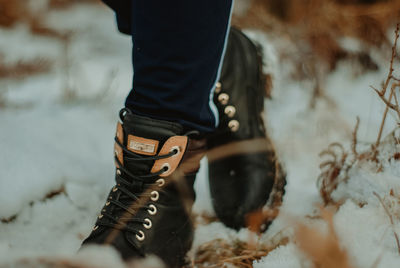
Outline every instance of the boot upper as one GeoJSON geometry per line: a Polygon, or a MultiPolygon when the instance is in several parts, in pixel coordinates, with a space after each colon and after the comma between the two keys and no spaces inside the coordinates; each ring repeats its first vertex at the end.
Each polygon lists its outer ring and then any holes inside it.
{"type": "Polygon", "coordinates": [[[193,187],[195,175],[199,167],[200,158],[204,155],[206,142],[198,137],[193,138],[193,133],[186,134],[182,126],[175,123],[152,119],[132,114],[127,108],[120,113],[122,123],[118,123],[114,149],[116,170],[115,179],[117,184],[112,188],[90,235],[83,243],[109,244],[114,245],[125,259],[152,254],[157,255],[173,268],[178,264],[190,248],[193,237],[193,226],[190,214],[191,208],[195,198],[193,187]]]}

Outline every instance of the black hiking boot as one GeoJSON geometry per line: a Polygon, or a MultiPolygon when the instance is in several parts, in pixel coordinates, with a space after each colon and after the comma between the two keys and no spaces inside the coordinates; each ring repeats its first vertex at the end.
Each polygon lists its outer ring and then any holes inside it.
{"type": "Polygon", "coordinates": [[[267,136],[262,116],[264,109],[264,97],[266,97],[265,77],[262,72],[262,60],[261,49],[257,46],[239,30],[232,28],[230,34],[222,69],[221,78],[215,90],[214,100],[219,112],[220,126],[208,139],[209,182],[213,206],[218,217],[226,226],[236,229],[253,225],[258,221],[256,231],[264,231],[276,215],[284,193],[284,188],[286,181],[271,141],[267,136]],[[266,204],[270,210],[260,213],[262,209],[266,204]],[[250,218],[255,215],[254,221],[250,218]]]}
{"type": "Polygon", "coordinates": [[[195,197],[193,186],[196,172],[199,168],[199,162],[205,152],[206,143],[204,139],[200,139],[197,133],[193,131],[185,133],[181,125],[175,123],[157,120],[135,115],[127,109],[122,109],[120,113],[122,124],[118,122],[115,143],[116,184],[112,189],[89,237],[82,244],[110,244],[118,250],[124,259],[139,258],[152,254],[159,257],[170,267],[180,267],[185,264],[186,252],[190,250],[193,238],[193,224],[191,218],[191,210],[195,197]]]}

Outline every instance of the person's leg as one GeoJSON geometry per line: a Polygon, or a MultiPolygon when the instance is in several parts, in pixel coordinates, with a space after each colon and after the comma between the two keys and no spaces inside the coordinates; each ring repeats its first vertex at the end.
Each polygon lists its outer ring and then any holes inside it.
{"type": "Polygon", "coordinates": [[[134,69],[133,88],[126,101],[126,106],[137,114],[180,123],[186,127],[206,131],[211,131],[215,129],[218,123],[218,116],[212,100],[212,93],[218,78],[229,28],[229,23],[232,6],[232,1],[228,0],[174,0],[170,1],[160,0],[132,1],[132,27],[131,31],[133,43],[133,63],[134,69]]]}
{"type": "Polygon", "coordinates": [[[216,0],[192,1],[178,0],[170,1],[154,0],[144,1],[102,0],[108,5],[115,10],[118,28],[121,32],[132,35],[133,49],[132,55],[134,72],[133,87],[126,100],[126,107],[130,108],[134,113],[154,118],[178,122],[186,127],[208,132],[213,131],[218,125],[218,114],[212,99],[214,89],[220,74],[224,52],[226,48],[231,15],[233,6],[232,0],[216,0]]]}
{"type": "Polygon", "coordinates": [[[170,1],[152,0],[140,1],[134,0],[130,2],[107,1],[116,10],[119,29],[128,34],[132,34],[134,75],[133,88],[126,101],[126,107],[120,111],[121,121],[118,125],[115,141],[116,185],[111,191],[92,232],[82,244],[111,244],[127,259],[154,254],[160,257],[171,267],[180,267],[193,239],[193,226],[190,216],[190,212],[194,199],[193,185],[200,159],[204,155],[206,142],[201,132],[213,131],[217,124],[217,116],[212,109],[213,90],[218,78],[226,42],[232,4],[230,0],[174,0],[170,1]],[[125,5],[132,8],[130,14],[126,13],[125,5]],[[131,20],[131,25],[126,24],[127,20],[131,20]]]}
{"type": "Polygon", "coordinates": [[[132,16],[131,12],[132,2],[131,0],[102,0],[102,1],[115,11],[116,18],[118,29],[121,33],[127,34],[130,35],[131,33],[131,20],[132,16]]]}

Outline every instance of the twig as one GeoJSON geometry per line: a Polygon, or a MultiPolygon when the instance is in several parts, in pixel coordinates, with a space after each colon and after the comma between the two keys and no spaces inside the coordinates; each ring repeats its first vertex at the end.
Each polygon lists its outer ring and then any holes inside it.
{"type": "MultiPolygon", "coordinates": [[[[388,101],[385,97],[384,97],[390,82],[393,78],[393,74],[394,68],[393,70],[394,59],[396,58],[397,52],[396,53],[398,38],[399,40],[400,23],[396,25],[395,35],[395,39],[394,44],[392,47],[392,53],[390,63],[389,72],[385,82],[381,91],[377,90],[376,88],[372,87],[377,93],[380,98],[384,101],[386,105],[382,120],[379,131],[377,139],[374,147],[376,151],[380,143],[387,115],[389,108],[395,109],[394,105],[391,102],[392,98],[395,93],[393,88],[392,86],[388,101]]],[[[399,116],[400,116],[399,110],[398,112],[399,116]]],[[[398,110],[398,105],[397,108],[398,110]]]]}
{"type": "Polygon", "coordinates": [[[393,67],[394,59],[396,58],[397,52],[397,43],[399,38],[400,24],[399,22],[396,27],[395,34],[395,39],[394,44],[392,47],[392,56],[390,61],[390,65],[389,74],[385,82],[383,89],[383,95],[385,94],[388,86],[392,77],[393,77],[393,71],[394,71],[393,67]]]}
{"type": "Polygon", "coordinates": [[[393,92],[394,100],[395,98],[396,107],[395,112],[396,110],[399,119],[400,121],[400,109],[399,104],[395,90],[397,86],[398,87],[400,86],[400,82],[399,84],[393,84],[391,89],[393,92]]]}
{"type": "Polygon", "coordinates": [[[360,121],[360,119],[357,115],[356,121],[356,125],[354,130],[352,134],[353,139],[352,140],[352,151],[353,153],[355,158],[358,158],[357,146],[358,140],[357,142],[357,137],[360,121]]]}
{"type": "Polygon", "coordinates": [[[372,87],[370,88],[373,88],[378,94],[378,95],[381,99],[387,106],[387,107],[391,109],[395,110],[398,108],[393,104],[391,102],[391,97],[393,96],[394,92],[391,90],[389,98],[390,99],[386,99],[385,96],[380,93],[380,91],[372,87]]]}
{"type": "Polygon", "coordinates": [[[263,251],[259,252],[254,252],[254,254],[252,254],[237,256],[221,260],[221,262],[233,262],[238,260],[240,261],[247,260],[245,259],[249,260],[262,257],[267,255],[267,252],[262,252],[263,251]]]}
{"type": "Polygon", "coordinates": [[[390,93],[389,100],[387,100],[383,95],[382,96],[378,90],[372,87],[378,94],[379,97],[384,101],[387,106],[388,107],[396,112],[400,120],[400,108],[398,104],[397,97],[396,93],[395,92],[396,86],[397,88],[400,84],[392,84],[390,93]],[[396,104],[391,103],[391,97],[392,95],[395,99],[396,104]]]}
{"type": "MultiPolygon", "coordinates": [[[[385,109],[382,120],[379,131],[378,135],[377,140],[374,147],[375,149],[376,151],[378,147],[379,146],[383,131],[383,130],[385,123],[387,115],[389,108],[390,107],[386,106],[385,109]]],[[[393,95],[391,91],[391,93],[389,97],[389,101],[391,101],[393,95]]]]}
{"type": "Polygon", "coordinates": [[[389,211],[383,201],[381,197],[375,192],[372,193],[378,198],[378,199],[385,211],[390,220],[391,225],[398,249],[399,256],[400,254],[400,241],[398,235],[395,230],[394,226],[394,222],[392,214],[389,211]]]}

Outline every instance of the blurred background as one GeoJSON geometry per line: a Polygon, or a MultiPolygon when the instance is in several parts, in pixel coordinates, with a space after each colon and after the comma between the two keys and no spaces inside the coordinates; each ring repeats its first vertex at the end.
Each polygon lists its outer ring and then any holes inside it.
{"type": "MultiPolygon", "coordinates": [[[[236,0],[233,24],[241,28],[257,30],[267,33],[270,38],[285,40],[276,48],[279,61],[290,60],[293,64],[292,78],[314,80],[315,98],[323,94],[323,81],[326,74],[336,69],[338,62],[348,60],[354,63],[359,72],[377,70],[378,65],[371,56],[372,51],[390,51],[392,40],[388,33],[395,25],[400,15],[400,1],[396,0],[236,0]]],[[[0,27],[4,32],[2,36],[2,48],[0,52],[0,80],[15,81],[51,72],[60,67],[65,75],[63,95],[67,99],[73,99],[83,91],[73,87],[86,87],[76,80],[74,76],[77,71],[73,57],[75,40],[84,38],[88,39],[94,26],[102,29],[104,35],[115,36],[109,40],[122,39],[115,34],[115,26],[108,22],[104,23],[93,14],[97,12],[104,16],[112,16],[110,11],[97,0],[40,0],[12,1],[0,0],[0,27]],[[56,53],[54,48],[47,50],[42,47],[43,53],[31,53],[30,58],[24,58],[16,49],[28,51],[20,47],[31,47],[31,51],[35,50],[33,43],[18,44],[14,37],[16,45],[12,46],[7,35],[13,30],[17,32],[26,31],[33,42],[57,43],[60,47],[56,53]],[[82,10],[89,12],[86,16],[82,10]],[[14,52],[10,47],[14,47],[14,52]]],[[[92,43],[93,48],[87,49],[92,53],[101,49],[102,55],[117,53],[122,50],[108,44],[92,43]]],[[[0,92],[0,107],[12,105],[6,100],[5,85],[0,92]]],[[[103,77],[102,85],[110,83],[115,73],[107,75],[112,78],[103,77]]],[[[91,75],[90,80],[97,80],[101,77],[91,75]]]]}
{"type": "MultiPolygon", "coordinates": [[[[74,255],[82,240],[90,231],[96,216],[113,181],[112,147],[117,114],[130,90],[132,75],[130,37],[117,32],[113,12],[97,0],[0,0],[0,267],[16,264],[21,265],[51,263],[51,258],[34,259],[38,256],[62,256],[66,258],[79,258],[74,255]]],[[[321,203],[321,196],[315,184],[319,174],[320,152],[333,141],[341,141],[345,146],[351,143],[356,117],[361,117],[357,140],[362,147],[376,140],[385,106],[369,85],[380,87],[388,72],[396,26],[400,21],[400,0],[236,0],[232,24],[242,29],[264,49],[264,70],[268,82],[266,89],[270,98],[266,103],[267,127],[286,167],[289,182],[283,208],[284,215],[303,218],[316,216],[314,203],[321,203]]],[[[226,245],[244,246],[236,241],[248,239],[248,229],[235,234],[215,221],[210,203],[207,185],[207,166],[205,160],[196,183],[197,199],[194,211],[200,216],[193,256],[197,257],[196,248],[201,248],[203,256],[197,265],[201,267],[221,244],[206,244],[217,238],[232,241],[226,245]]],[[[278,218],[264,237],[269,249],[290,243],[284,231],[288,224],[286,218],[278,218]]],[[[122,265],[115,252],[95,250],[81,259],[99,261],[101,267],[122,265]]],[[[300,267],[301,257],[289,246],[282,249],[285,256],[296,260],[293,265],[278,262],[272,257],[254,267],[300,267]]],[[[360,256],[359,267],[373,267],[366,265],[372,244],[365,243],[365,248],[354,247],[353,255],[360,256]]],[[[391,112],[382,136],[389,134],[399,122],[391,112]]],[[[246,258],[246,265],[264,256],[266,253],[246,258]]],[[[345,228],[356,228],[366,220],[361,218],[345,228]]],[[[240,253],[228,247],[227,251],[234,256],[240,253]]]]}

